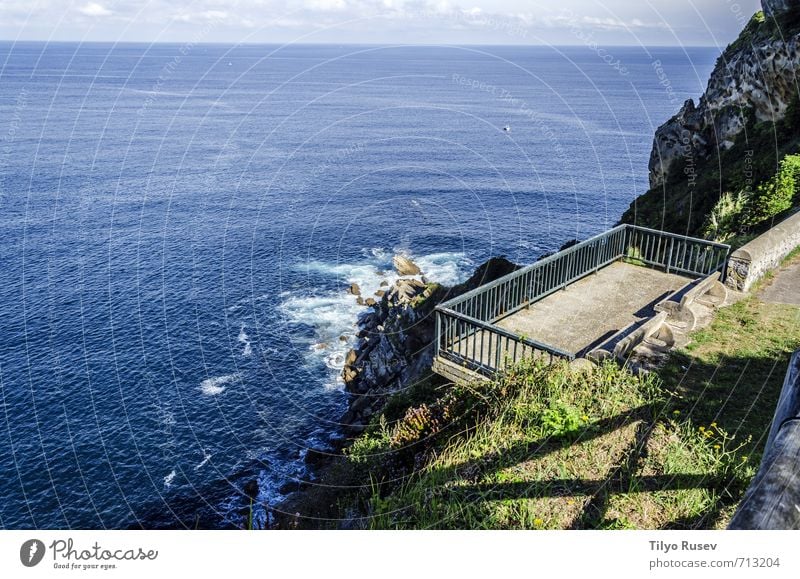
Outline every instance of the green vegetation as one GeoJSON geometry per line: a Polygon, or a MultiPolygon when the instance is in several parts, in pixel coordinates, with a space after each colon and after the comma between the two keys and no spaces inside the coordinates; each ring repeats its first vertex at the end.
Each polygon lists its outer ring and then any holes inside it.
{"type": "Polygon", "coordinates": [[[711,210],[703,230],[704,236],[721,241],[726,241],[750,231],[757,230],[763,224],[771,225],[773,219],[790,209],[800,201],[800,154],[789,154],[782,159],[775,174],[761,183],[753,190],[749,188],[739,190],[734,193],[727,192],[723,194],[711,210]]]}
{"type": "Polygon", "coordinates": [[[714,239],[718,241],[727,241],[735,236],[743,226],[743,215],[749,199],[743,190],[735,193],[725,192],[711,210],[703,230],[704,237],[714,239]]]}
{"type": "Polygon", "coordinates": [[[775,175],[757,187],[747,201],[742,221],[747,225],[754,226],[773,217],[790,208],[796,195],[796,186],[797,178],[800,174],[800,155],[788,155],[783,158],[775,175]]]}
{"type": "Polygon", "coordinates": [[[755,471],[791,351],[800,345],[800,310],[792,306],[763,303],[752,296],[719,312],[711,326],[694,334],[691,345],[673,354],[658,375],[636,376],[610,362],[592,369],[576,372],[563,362],[550,367],[531,361],[520,364],[496,380],[463,385],[446,384],[435,380],[420,384],[396,397],[347,451],[347,463],[362,487],[350,496],[364,514],[364,524],[374,528],[552,529],[557,528],[724,528],[755,471]]]}
{"type": "MultiPolygon", "coordinates": [[[[641,195],[622,217],[622,222],[633,223],[635,216],[637,224],[692,235],[710,234],[721,237],[745,233],[754,228],[755,213],[744,214],[738,207],[718,233],[714,228],[714,221],[726,218],[725,209],[740,196],[749,199],[758,186],[780,175],[780,162],[788,155],[795,159],[800,151],[800,107],[795,97],[785,118],[777,122],[757,122],[751,112],[745,110],[747,125],[731,149],[718,151],[707,158],[694,159],[695,165],[690,172],[696,177],[690,182],[686,177],[686,161],[681,159],[675,161],[664,184],[641,195]]],[[[796,206],[800,201],[796,195],[792,202],[796,206]]],[[[761,193],[766,194],[776,192],[770,188],[761,193]]],[[[777,193],[783,193],[786,189],[779,189],[777,193]]],[[[764,213],[768,213],[775,207],[771,207],[764,213]]]]}

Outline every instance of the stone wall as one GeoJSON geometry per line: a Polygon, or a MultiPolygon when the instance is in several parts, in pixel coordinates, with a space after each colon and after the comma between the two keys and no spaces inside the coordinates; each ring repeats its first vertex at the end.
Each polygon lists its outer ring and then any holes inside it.
{"type": "Polygon", "coordinates": [[[777,225],[731,254],[727,268],[726,285],[732,289],[739,291],[748,291],[752,285],[766,273],[780,264],[783,258],[794,249],[800,245],[800,211],[777,225]]]}

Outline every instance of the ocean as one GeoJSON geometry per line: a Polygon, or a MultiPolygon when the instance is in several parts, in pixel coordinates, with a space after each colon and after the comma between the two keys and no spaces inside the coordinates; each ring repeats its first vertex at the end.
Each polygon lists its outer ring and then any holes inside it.
{"type": "Polygon", "coordinates": [[[336,436],[347,399],[339,375],[363,308],[346,289],[357,282],[367,295],[392,278],[391,259],[398,252],[415,260],[428,278],[448,285],[465,279],[480,262],[499,254],[523,265],[575,238],[583,239],[613,226],[636,195],[647,190],[647,164],[655,128],[702,90],[719,51],[707,48],[544,47],[14,43],[0,42],[0,476],[0,528],[171,528],[267,526],[269,507],[280,503],[286,482],[308,476],[304,453],[336,436]],[[258,500],[250,501],[243,489],[257,479],[258,500]]]}

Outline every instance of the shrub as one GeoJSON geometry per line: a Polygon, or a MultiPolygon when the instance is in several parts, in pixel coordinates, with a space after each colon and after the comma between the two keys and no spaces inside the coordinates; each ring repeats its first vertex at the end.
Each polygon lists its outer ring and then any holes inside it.
{"type": "Polygon", "coordinates": [[[747,195],[741,190],[735,193],[725,192],[711,210],[702,232],[704,237],[723,242],[738,234],[743,227],[743,213],[748,201],[747,195]]]}
{"type": "Polygon", "coordinates": [[[790,208],[796,196],[796,185],[797,179],[800,174],[800,155],[787,155],[780,163],[778,170],[772,178],[761,184],[754,191],[747,205],[745,219],[745,225],[754,226],[790,208]]]}
{"type": "Polygon", "coordinates": [[[791,176],[793,182],[794,194],[791,204],[794,205],[800,203],[800,154],[794,154],[792,155],[788,155],[782,160],[781,169],[791,176]]]}

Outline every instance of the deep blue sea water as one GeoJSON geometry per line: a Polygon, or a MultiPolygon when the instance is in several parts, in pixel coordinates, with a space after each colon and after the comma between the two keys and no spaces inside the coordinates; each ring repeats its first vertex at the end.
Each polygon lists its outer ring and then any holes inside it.
{"type": "MultiPolygon", "coordinates": [[[[0,43],[0,528],[106,528],[245,524],[243,484],[258,477],[260,503],[275,505],[281,484],[304,473],[303,452],[334,434],[347,400],[337,377],[361,307],[344,291],[352,280],[370,290],[389,277],[391,257],[399,251],[417,259],[428,277],[447,283],[462,279],[481,261],[498,253],[524,264],[574,238],[584,239],[613,225],[635,196],[647,189],[647,165],[654,129],[703,88],[717,53],[713,49],[609,48],[617,66],[610,66],[588,47],[487,47],[266,46],[0,43]]],[[[265,524],[265,509],[255,505],[255,525],[265,524]]]]}

